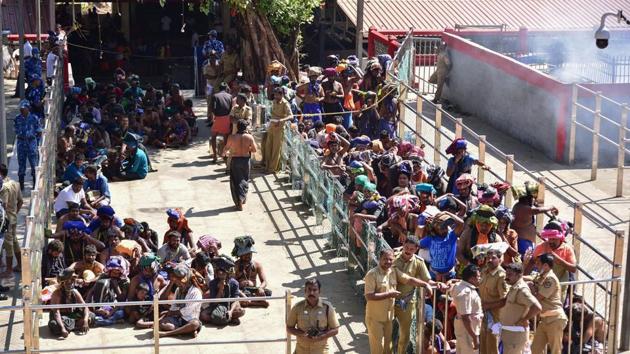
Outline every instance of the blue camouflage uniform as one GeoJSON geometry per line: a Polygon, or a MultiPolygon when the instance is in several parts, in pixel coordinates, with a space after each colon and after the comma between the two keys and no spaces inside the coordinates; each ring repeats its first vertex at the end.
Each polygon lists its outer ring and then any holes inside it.
{"type": "Polygon", "coordinates": [[[32,57],[25,58],[25,64],[24,62],[25,72],[25,78],[27,82],[31,81],[34,75],[38,75],[41,79],[42,71],[42,65],[41,61],[38,57],[34,56],[30,56],[32,57]]]}
{"type": "Polygon", "coordinates": [[[207,57],[213,49],[215,51],[216,59],[220,59],[224,51],[224,46],[222,42],[216,39],[210,39],[204,43],[203,50],[203,55],[207,57]]]}
{"type": "Polygon", "coordinates": [[[31,108],[32,113],[39,117],[42,120],[44,116],[44,107],[45,89],[42,81],[39,75],[34,75],[25,93],[25,99],[29,101],[31,108]],[[36,87],[31,84],[35,80],[40,80],[40,85],[36,87]]]}
{"type": "MultiPolygon", "coordinates": [[[[38,163],[37,139],[42,130],[40,126],[38,117],[32,113],[28,112],[26,116],[20,114],[14,119],[15,133],[17,140],[17,154],[19,167],[18,170],[18,175],[22,181],[26,171],[26,159],[28,158],[33,176],[35,173],[35,169],[38,163]]],[[[20,102],[20,108],[28,108],[28,102],[20,102]]]]}

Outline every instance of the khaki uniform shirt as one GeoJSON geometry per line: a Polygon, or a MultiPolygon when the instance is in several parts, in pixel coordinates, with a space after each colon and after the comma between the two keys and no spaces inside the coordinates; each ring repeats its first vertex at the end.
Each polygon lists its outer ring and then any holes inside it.
{"type": "MultiPolygon", "coordinates": [[[[411,277],[417,278],[428,282],[430,278],[430,275],[424,261],[419,257],[415,255],[407,263],[402,257],[402,253],[395,259],[392,267],[395,268],[411,277]]],[[[397,289],[395,289],[402,293],[400,297],[404,297],[408,295],[415,290],[415,287],[411,285],[400,283],[402,284],[398,284],[397,289]]]]}
{"type": "Polygon", "coordinates": [[[452,297],[457,310],[457,320],[462,315],[470,315],[471,325],[474,332],[478,335],[481,329],[481,324],[483,317],[483,313],[481,299],[475,286],[467,282],[462,280],[451,290],[450,294],[452,297]]]}
{"type": "Polygon", "coordinates": [[[518,323],[529,310],[530,307],[538,302],[538,301],[531,292],[528,286],[522,278],[516,284],[512,285],[506,296],[506,304],[503,308],[501,322],[503,326],[521,326],[518,323]]]}
{"type": "Polygon", "coordinates": [[[19,184],[15,181],[8,179],[4,180],[2,188],[0,191],[0,199],[2,202],[6,212],[10,225],[17,223],[17,215],[19,210],[17,209],[18,203],[22,202],[22,196],[19,184]]]}
{"type": "MultiPolygon", "coordinates": [[[[305,332],[314,327],[318,327],[320,331],[324,331],[340,327],[335,310],[329,302],[320,299],[315,307],[310,306],[305,299],[295,304],[289,312],[287,323],[288,327],[296,327],[305,332]]],[[[326,351],[328,346],[327,340],[323,340],[316,343],[306,342],[304,338],[297,337],[297,342],[296,353],[300,354],[305,353],[322,353],[326,351]]]]}
{"type": "Polygon", "coordinates": [[[232,118],[232,122],[236,123],[239,119],[243,119],[248,121],[251,122],[252,118],[252,108],[246,105],[245,104],[242,108],[237,105],[236,105],[232,107],[230,114],[232,118]]]}
{"type": "MultiPolygon", "coordinates": [[[[481,276],[481,282],[479,286],[479,293],[483,302],[494,302],[505,298],[509,287],[505,280],[506,271],[500,266],[493,270],[488,267],[483,268],[481,276]]],[[[501,307],[491,310],[493,322],[500,322],[501,307]]]]}
{"type": "MultiPolygon", "coordinates": [[[[385,271],[380,266],[376,266],[369,271],[364,278],[365,286],[365,290],[364,294],[385,292],[397,289],[398,283],[407,284],[411,278],[408,275],[393,267],[385,271]]],[[[395,299],[391,298],[380,300],[368,300],[366,306],[366,317],[369,317],[376,321],[382,322],[387,321],[392,321],[394,318],[394,307],[395,299]]]]}
{"type": "Polygon", "coordinates": [[[272,102],[271,119],[283,119],[288,117],[292,115],[292,113],[291,108],[289,102],[285,99],[283,98],[279,103],[274,99],[272,102]]]}
{"type": "Polygon", "coordinates": [[[540,315],[542,321],[551,321],[559,319],[566,319],[566,315],[563,309],[561,298],[561,289],[559,281],[557,277],[553,271],[548,271],[550,272],[538,274],[533,281],[538,294],[543,296],[545,298],[540,301],[542,308],[540,315]]]}

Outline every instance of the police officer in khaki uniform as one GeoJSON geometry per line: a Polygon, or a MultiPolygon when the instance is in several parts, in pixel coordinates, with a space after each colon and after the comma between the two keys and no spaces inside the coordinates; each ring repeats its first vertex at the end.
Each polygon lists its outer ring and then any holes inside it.
{"type": "Polygon", "coordinates": [[[431,294],[431,289],[429,284],[419,279],[411,277],[402,272],[397,269],[392,267],[394,260],[394,253],[390,248],[388,250],[382,250],[379,255],[379,265],[370,270],[366,275],[364,279],[365,285],[366,310],[365,319],[368,332],[370,349],[370,354],[391,354],[392,326],[394,315],[394,300],[402,294],[396,289],[399,283],[412,285],[418,287],[425,287],[425,293],[431,294]]]}
{"type": "Polygon", "coordinates": [[[505,270],[501,266],[503,253],[498,249],[489,249],[485,254],[485,264],[481,272],[481,281],[479,287],[479,293],[481,298],[484,311],[484,318],[481,329],[480,338],[480,352],[486,354],[498,354],[498,337],[492,333],[491,326],[495,323],[501,323],[501,308],[509,288],[505,280],[506,274],[505,270]]]}
{"type": "Polygon", "coordinates": [[[529,320],[535,317],[541,310],[541,305],[531,292],[527,284],[523,279],[523,268],[521,263],[513,263],[505,266],[506,274],[506,281],[511,287],[506,296],[505,305],[501,313],[501,329],[500,333],[503,344],[503,354],[522,354],[529,337],[529,320]]]}
{"type": "Polygon", "coordinates": [[[450,292],[457,310],[454,326],[456,340],[456,350],[457,354],[466,354],[479,353],[479,337],[483,315],[482,304],[477,287],[481,281],[479,268],[473,264],[468,264],[462,271],[462,279],[450,292]]]}
{"type": "MultiPolygon", "coordinates": [[[[399,283],[396,290],[400,292],[400,296],[395,299],[395,318],[398,323],[399,329],[397,353],[405,354],[410,338],[410,328],[413,314],[416,308],[415,288],[412,285],[399,283]]],[[[409,236],[403,245],[402,251],[394,260],[393,267],[411,277],[420,279],[425,282],[431,283],[429,272],[423,260],[416,253],[419,247],[418,245],[419,241],[415,236],[409,236]]]]}
{"type": "Polygon", "coordinates": [[[339,324],[335,310],[329,302],[321,300],[320,296],[321,284],[317,279],[308,279],[305,284],[305,299],[295,304],[289,312],[287,323],[287,332],[297,337],[297,345],[294,354],[325,354],[329,353],[328,342],[328,338],[337,335],[339,324]]]}
{"type": "Polygon", "coordinates": [[[542,306],[542,311],[539,316],[539,322],[533,340],[531,350],[533,354],[546,354],[548,348],[552,354],[560,354],[562,351],[562,345],[563,331],[567,323],[567,318],[562,306],[560,282],[552,269],[554,264],[554,256],[548,252],[537,257],[536,262],[536,267],[540,272],[534,279],[530,286],[533,293],[540,302],[542,306]]]}

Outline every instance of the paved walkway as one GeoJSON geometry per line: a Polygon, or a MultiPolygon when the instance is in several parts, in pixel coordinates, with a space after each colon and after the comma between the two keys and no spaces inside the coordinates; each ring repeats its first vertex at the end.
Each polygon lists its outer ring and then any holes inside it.
{"type": "MultiPolygon", "coordinates": [[[[114,207],[119,215],[145,221],[161,235],[166,231],[166,208],[179,207],[185,211],[196,238],[206,233],[212,234],[222,241],[224,254],[231,252],[234,237],[252,233],[256,242],[255,258],[262,262],[268,275],[270,287],[275,295],[283,294],[286,289],[298,297],[303,295],[303,282],[306,277],[317,276],[323,284],[322,293],[335,307],[340,317],[341,328],[331,347],[335,353],[366,353],[368,349],[363,320],[363,308],[362,295],[357,295],[349,282],[344,261],[324,249],[325,236],[318,233],[321,228],[315,226],[315,219],[300,201],[298,193],[290,190],[290,186],[282,176],[254,174],[250,189],[250,197],[244,211],[238,212],[234,209],[229,190],[228,178],[223,164],[213,165],[208,155],[207,130],[202,121],[200,136],[187,150],[161,150],[152,155],[153,167],[159,169],[144,180],[111,184],[114,207]]],[[[284,300],[272,301],[269,309],[248,309],[240,326],[222,328],[204,327],[197,339],[167,338],[160,343],[193,343],[203,341],[234,341],[235,344],[216,346],[188,346],[181,349],[189,353],[284,353],[284,344],[239,344],[240,340],[260,338],[280,338],[285,335],[284,300]]],[[[120,344],[151,344],[152,332],[148,330],[135,330],[126,325],[94,329],[82,337],[72,334],[68,340],[60,341],[51,337],[46,326],[48,315],[40,323],[42,348],[51,349],[71,346],[76,348],[120,344]]],[[[206,103],[196,100],[197,115],[203,116],[201,110],[206,103]]],[[[150,353],[153,349],[133,349],[133,353],[150,353]]],[[[122,350],[94,351],[105,353],[118,353],[122,350]]]]}

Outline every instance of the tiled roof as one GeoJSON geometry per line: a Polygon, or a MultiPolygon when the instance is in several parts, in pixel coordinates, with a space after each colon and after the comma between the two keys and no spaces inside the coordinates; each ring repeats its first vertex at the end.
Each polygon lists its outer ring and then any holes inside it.
{"type": "MultiPolygon", "coordinates": [[[[373,26],[379,29],[406,30],[412,27],[417,30],[442,30],[447,27],[454,28],[455,24],[464,25],[507,25],[507,30],[518,30],[521,26],[533,30],[549,30],[590,29],[599,26],[601,15],[607,12],[616,12],[620,10],[630,11],[630,0],[625,0],[364,0],[364,34],[373,26]]],[[[357,0],[336,0],[339,6],[353,24],[356,24],[356,14],[357,0]]],[[[609,18],[605,24],[611,28],[627,26],[609,18]]]]}

